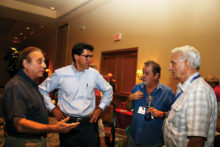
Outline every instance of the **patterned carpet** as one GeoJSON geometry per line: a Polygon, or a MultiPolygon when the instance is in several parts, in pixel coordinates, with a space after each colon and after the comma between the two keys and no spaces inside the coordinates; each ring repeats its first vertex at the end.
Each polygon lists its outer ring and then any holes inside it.
{"type": "MultiPolygon", "coordinates": [[[[58,133],[48,133],[47,138],[47,147],[59,147],[59,138],[58,133]]],[[[5,138],[4,135],[4,130],[2,124],[0,127],[0,147],[2,147],[4,143],[5,138]]],[[[53,124],[57,122],[55,118],[53,117],[49,117],[49,120],[50,124],[53,124]]],[[[0,116],[0,122],[4,121],[3,120],[2,116],[1,118],[0,116]]]]}

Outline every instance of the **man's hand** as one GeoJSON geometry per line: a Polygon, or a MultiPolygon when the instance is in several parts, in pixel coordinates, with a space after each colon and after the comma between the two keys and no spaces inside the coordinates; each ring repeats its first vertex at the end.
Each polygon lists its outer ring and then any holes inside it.
{"type": "Polygon", "coordinates": [[[77,127],[80,123],[79,122],[73,123],[65,123],[71,118],[69,116],[64,119],[60,121],[56,124],[55,125],[55,131],[61,133],[67,133],[71,130],[77,127]]]}
{"type": "Polygon", "coordinates": [[[130,95],[129,95],[128,99],[129,97],[129,100],[136,100],[140,99],[144,96],[143,92],[139,91],[136,92],[130,95]]]}
{"type": "Polygon", "coordinates": [[[68,132],[79,125],[80,124],[79,122],[75,123],[65,123],[71,118],[69,117],[68,117],[62,120],[55,124],[44,124],[30,120],[28,120],[24,118],[14,117],[13,120],[13,122],[18,132],[23,133],[39,134],[42,133],[55,132],[66,133],[68,132]]]}
{"type": "Polygon", "coordinates": [[[67,117],[66,116],[65,114],[61,112],[59,108],[55,107],[52,111],[53,115],[55,116],[58,121],[62,120],[67,117]]]}
{"type": "Polygon", "coordinates": [[[99,107],[96,107],[96,108],[93,113],[89,116],[90,118],[90,123],[94,123],[98,121],[97,120],[99,119],[99,117],[101,114],[103,110],[99,107]]]}
{"type": "Polygon", "coordinates": [[[148,108],[148,109],[146,113],[151,112],[151,115],[156,118],[163,118],[163,114],[164,112],[158,110],[153,107],[152,107],[148,108]]]}

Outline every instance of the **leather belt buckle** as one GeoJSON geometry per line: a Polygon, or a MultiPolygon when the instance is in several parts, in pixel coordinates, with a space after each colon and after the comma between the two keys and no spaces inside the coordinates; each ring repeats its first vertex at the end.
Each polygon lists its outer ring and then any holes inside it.
{"type": "Polygon", "coordinates": [[[77,120],[75,121],[79,122],[83,120],[84,119],[79,117],[75,119],[77,120]]]}

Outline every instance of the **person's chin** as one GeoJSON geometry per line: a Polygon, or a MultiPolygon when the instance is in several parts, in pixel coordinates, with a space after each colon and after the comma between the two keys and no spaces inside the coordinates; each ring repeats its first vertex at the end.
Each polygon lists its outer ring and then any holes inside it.
{"type": "Polygon", "coordinates": [[[172,77],[175,79],[176,78],[176,74],[174,73],[172,73],[172,77]]]}
{"type": "Polygon", "coordinates": [[[39,72],[39,77],[43,77],[44,73],[45,72],[41,72],[40,74],[39,72]]]}
{"type": "Polygon", "coordinates": [[[87,66],[83,69],[88,69],[90,67],[88,66],[87,66]]]}
{"type": "Polygon", "coordinates": [[[173,79],[176,80],[180,79],[175,75],[173,75],[173,79]]]}
{"type": "Polygon", "coordinates": [[[146,81],[142,81],[143,84],[146,85],[147,85],[147,82],[146,81]]]}
{"type": "Polygon", "coordinates": [[[38,76],[39,78],[43,77],[43,74],[39,74],[38,76]]]}

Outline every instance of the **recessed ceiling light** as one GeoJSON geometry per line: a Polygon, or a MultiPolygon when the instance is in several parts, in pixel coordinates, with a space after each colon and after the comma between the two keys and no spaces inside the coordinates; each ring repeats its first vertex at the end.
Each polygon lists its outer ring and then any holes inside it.
{"type": "Polygon", "coordinates": [[[22,32],[19,33],[22,37],[23,33],[22,32]]]}
{"type": "Polygon", "coordinates": [[[28,26],[25,28],[28,30],[31,28],[28,26]]]}
{"type": "Polygon", "coordinates": [[[55,7],[51,6],[50,8],[51,10],[55,10],[55,7]]]}

